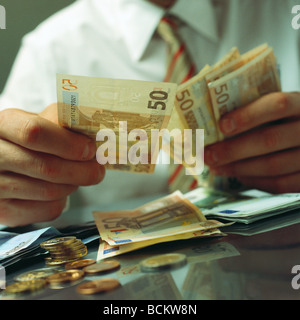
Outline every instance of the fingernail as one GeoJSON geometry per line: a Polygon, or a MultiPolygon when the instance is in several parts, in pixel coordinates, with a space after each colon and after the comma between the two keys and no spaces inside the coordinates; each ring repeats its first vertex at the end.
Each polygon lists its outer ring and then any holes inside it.
{"type": "Polygon", "coordinates": [[[220,127],[224,134],[229,134],[235,131],[237,127],[236,124],[235,120],[232,118],[225,118],[220,121],[220,127]]]}
{"type": "Polygon", "coordinates": [[[215,151],[211,149],[206,151],[205,152],[205,161],[208,165],[212,165],[218,162],[218,157],[215,151]]]}

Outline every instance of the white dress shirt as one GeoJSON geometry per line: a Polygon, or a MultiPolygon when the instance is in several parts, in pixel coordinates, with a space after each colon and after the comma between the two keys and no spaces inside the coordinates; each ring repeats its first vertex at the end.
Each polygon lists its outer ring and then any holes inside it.
{"type": "MultiPolygon", "coordinates": [[[[0,98],[0,110],[9,107],[17,107],[33,112],[39,112],[48,105],[56,101],[56,73],[126,79],[162,81],[165,74],[166,44],[155,33],[158,22],[165,13],[163,9],[145,0],[78,0],[73,4],[52,16],[24,38],[20,50],[5,88],[0,98]]],[[[205,64],[213,64],[235,45],[243,53],[266,41],[273,48],[280,66],[283,91],[300,91],[300,30],[293,30],[291,23],[293,16],[291,12],[296,1],[290,0],[221,0],[217,1],[207,0],[177,0],[176,4],[170,9],[171,13],[180,18],[183,22],[179,30],[199,71],[205,64]]],[[[160,165],[153,175],[130,174],[116,171],[107,171],[104,181],[97,186],[81,188],[76,194],[76,205],[99,204],[99,208],[112,202],[155,193],[167,191],[167,173],[166,166],[160,165]]]]}

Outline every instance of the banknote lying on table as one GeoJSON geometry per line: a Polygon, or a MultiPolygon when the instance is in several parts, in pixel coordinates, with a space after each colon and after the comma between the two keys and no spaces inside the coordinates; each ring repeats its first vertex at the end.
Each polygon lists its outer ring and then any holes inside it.
{"type": "Polygon", "coordinates": [[[146,204],[134,210],[125,210],[109,212],[93,212],[95,222],[101,236],[101,240],[97,259],[99,260],[117,255],[155,244],[170,241],[217,235],[221,235],[219,228],[226,225],[215,220],[207,220],[200,210],[181,194],[181,192],[177,191],[170,195],[146,204]]]}
{"type": "Polygon", "coordinates": [[[266,218],[275,216],[296,209],[300,208],[300,193],[274,195],[256,190],[249,190],[236,194],[232,194],[210,189],[198,188],[184,195],[184,197],[188,199],[201,210],[204,215],[208,218],[249,224],[266,218]]]}

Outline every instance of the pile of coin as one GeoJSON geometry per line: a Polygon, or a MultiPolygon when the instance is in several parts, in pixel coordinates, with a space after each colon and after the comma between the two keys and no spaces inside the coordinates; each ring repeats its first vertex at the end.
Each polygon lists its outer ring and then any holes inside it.
{"type": "MultiPolygon", "coordinates": [[[[86,246],[80,240],[70,236],[71,237],[61,237],[46,241],[40,244],[41,247],[49,252],[51,257],[46,258],[46,264],[52,268],[43,268],[25,272],[14,277],[15,282],[7,286],[5,291],[5,295],[16,295],[34,292],[46,288],[49,284],[51,288],[62,288],[69,283],[75,283],[83,280],[86,275],[94,276],[100,274],[106,274],[110,272],[115,271],[120,267],[120,263],[115,260],[97,261],[93,259],[80,259],[87,254],[86,246]],[[60,267],[64,264],[65,271],[60,267]],[[52,267],[57,265],[59,267],[52,267]]],[[[81,294],[94,294],[113,290],[121,286],[120,282],[113,278],[104,278],[91,281],[86,281],[77,286],[77,292],[81,294]]]]}
{"type": "Polygon", "coordinates": [[[83,257],[88,254],[87,248],[82,241],[73,236],[67,237],[62,237],[49,240],[41,243],[40,246],[44,249],[50,253],[50,257],[45,258],[46,265],[51,266],[56,266],[65,264],[70,262],[75,261],[83,257]]]}

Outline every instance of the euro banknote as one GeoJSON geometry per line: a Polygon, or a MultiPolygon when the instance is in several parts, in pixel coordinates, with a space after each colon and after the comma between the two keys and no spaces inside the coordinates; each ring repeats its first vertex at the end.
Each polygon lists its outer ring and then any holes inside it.
{"type": "Polygon", "coordinates": [[[175,102],[175,114],[177,113],[182,124],[183,128],[193,129],[194,130],[200,128],[205,129],[205,145],[214,143],[218,141],[218,134],[217,125],[215,120],[214,111],[211,103],[209,91],[206,78],[212,73],[227,65],[232,61],[234,61],[240,57],[240,54],[237,48],[232,48],[224,57],[213,66],[211,67],[207,65],[195,76],[188,81],[180,85],[177,90],[175,102]]]}
{"type": "Polygon", "coordinates": [[[191,232],[164,237],[151,240],[144,241],[133,243],[127,243],[129,244],[111,246],[106,241],[100,240],[97,256],[97,260],[100,260],[113,257],[119,255],[136,250],[150,246],[155,244],[174,241],[179,240],[189,239],[202,237],[221,236],[222,232],[218,228],[225,226],[226,225],[222,223],[217,221],[210,220],[211,226],[206,224],[207,229],[204,229],[199,231],[191,232]]]}
{"type": "Polygon", "coordinates": [[[94,219],[102,239],[112,246],[123,244],[153,240],[155,239],[204,230],[211,229],[215,227],[215,222],[208,221],[197,206],[194,205],[178,191],[172,194],[149,203],[134,210],[124,210],[109,212],[93,212],[94,219]]]}
{"type": "Polygon", "coordinates": [[[98,254],[98,259],[102,259],[149,246],[154,244],[178,240],[189,239],[199,237],[222,235],[219,228],[226,225],[216,220],[207,220],[200,210],[187,199],[178,191],[172,194],[146,204],[134,210],[124,210],[109,212],[93,212],[95,222],[97,226],[101,239],[98,254]]]}
{"type": "Polygon", "coordinates": [[[199,208],[206,218],[211,219],[220,219],[223,221],[228,221],[237,222],[245,224],[249,224],[259,220],[274,216],[296,209],[300,208],[300,194],[296,193],[292,194],[285,194],[273,195],[269,193],[253,189],[252,189],[238,193],[229,193],[207,188],[198,188],[183,195],[186,198],[199,208]]]}
{"type": "Polygon", "coordinates": [[[218,126],[220,118],[225,114],[235,109],[253,101],[265,94],[281,90],[278,68],[273,49],[266,44],[263,44],[241,55],[237,48],[233,48],[221,59],[214,65],[210,67],[206,66],[201,72],[193,77],[187,82],[180,85],[177,89],[175,105],[182,127],[192,129],[197,128],[201,128],[205,130],[205,146],[225,139],[218,126]]]}
{"type": "Polygon", "coordinates": [[[115,136],[115,146],[111,146],[112,153],[111,158],[115,157],[114,164],[112,160],[106,164],[107,169],[111,169],[118,170],[141,173],[153,173],[159,148],[151,147],[150,142],[144,153],[140,158],[146,160],[135,165],[127,158],[131,147],[137,143],[138,137],[132,141],[125,141],[121,135],[122,131],[126,137],[133,130],[143,130],[149,138],[152,129],[161,130],[167,128],[174,107],[174,103],[177,85],[172,83],[167,83],[143,81],[113,79],[57,74],[57,81],[58,116],[59,124],[62,126],[87,135],[97,142],[98,147],[107,143],[97,138],[98,130],[105,130],[101,132],[113,132],[115,136]],[[153,154],[152,150],[158,150],[153,154]]]}
{"type": "MultiPolygon", "coordinates": [[[[249,63],[246,58],[239,68],[216,80],[208,83],[209,90],[210,94],[216,122],[217,124],[223,115],[235,109],[250,103],[262,96],[269,93],[279,91],[281,90],[280,82],[276,60],[272,48],[267,48],[259,54],[253,53],[252,58],[248,56],[249,63]]],[[[219,131],[219,140],[225,139],[224,138],[223,134],[219,131]]]]}
{"type": "MultiPolygon", "coordinates": [[[[219,127],[219,121],[225,114],[252,102],[262,96],[269,93],[280,91],[281,87],[278,66],[274,54],[273,49],[266,44],[263,44],[241,55],[238,50],[234,48],[213,66],[207,67],[187,82],[178,87],[175,102],[176,111],[183,129],[189,128],[193,129],[198,128],[204,129],[204,145],[206,146],[226,139],[219,127]]],[[[172,175],[174,183],[181,185],[179,187],[182,192],[188,192],[193,187],[197,186],[215,188],[225,191],[242,191],[245,187],[236,178],[218,177],[212,175],[209,171],[207,167],[204,167],[203,173],[194,177],[197,183],[191,181],[190,177],[179,178],[179,176],[182,172],[178,170],[178,176],[172,175]]],[[[169,189],[174,190],[173,185],[169,189]]]]}

